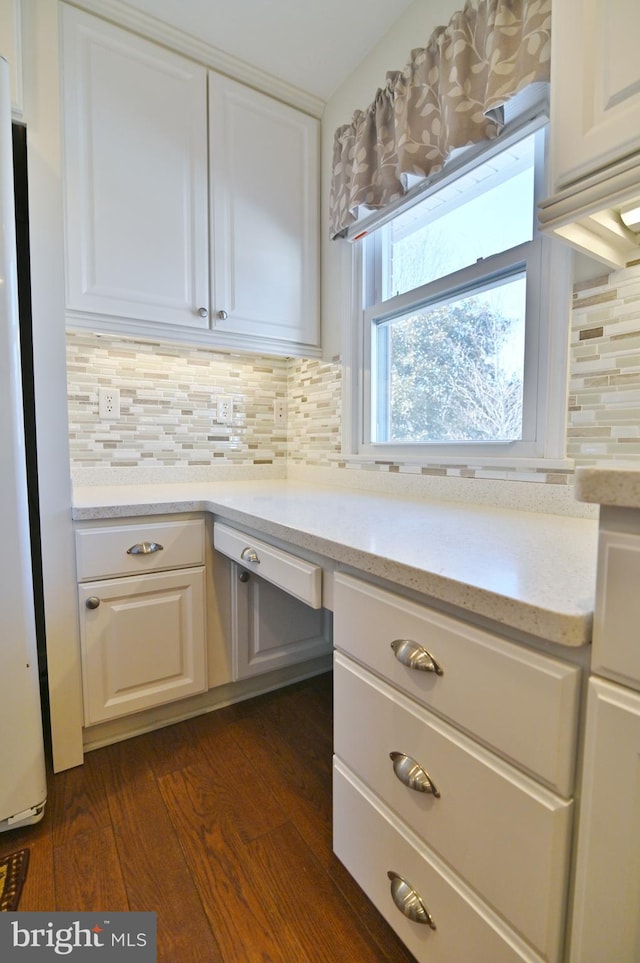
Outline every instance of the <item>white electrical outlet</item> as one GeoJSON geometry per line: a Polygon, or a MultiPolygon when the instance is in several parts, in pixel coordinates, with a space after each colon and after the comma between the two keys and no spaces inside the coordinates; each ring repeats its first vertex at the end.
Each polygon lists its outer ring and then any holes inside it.
{"type": "Polygon", "coordinates": [[[111,421],[120,419],[120,390],[117,388],[101,388],[98,390],[99,408],[99,416],[101,420],[107,420],[111,421]]]}
{"type": "Polygon", "coordinates": [[[279,399],[274,399],[274,425],[283,427],[286,426],[287,420],[287,405],[285,400],[279,399]]]}
{"type": "Polygon", "coordinates": [[[217,400],[217,423],[227,424],[231,423],[233,419],[233,400],[229,397],[219,397],[217,400]]]}

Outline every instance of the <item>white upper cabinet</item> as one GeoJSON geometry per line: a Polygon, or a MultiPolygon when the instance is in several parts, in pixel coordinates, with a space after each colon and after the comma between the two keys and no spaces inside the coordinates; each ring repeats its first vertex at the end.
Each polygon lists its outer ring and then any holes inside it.
{"type": "Polygon", "coordinates": [[[319,345],[318,276],[318,121],[288,106],[221,75],[209,73],[209,124],[212,214],[212,324],[217,332],[233,336],[260,338],[264,348],[272,341],[319,345]]]}
{"type": "Polygon", "coordinates": [[[550,148],[550,197],[541,204],[539,216],[542,229],[562,237],[577,249],[598,258],[610,267],[619,268],[640,257],[640,236],[621,221],[621,213],[640,204],[640,60],[637,55],[637,38],[640,33],[640,4],[633,0],[563,0],[553,4],[550,148]]]}
{"type": "Polygon", "coordinates": [[[553,136],[551,157],[554,187],[557,192],[572,183],[640,150],[640,61],[637,44],[640,27],[640,5],[634,0],[572,0],[563,0],[553,8],[552,116],[553,136]]]}
{"type": "Polygon", "coordinates": [[[208,306],[207,193],[206,94],[206,70],[184,58],[66,5],[63,9],[63,73],[67,255],[67,306],[73,311],[172,324],[206,327],[209,321],[198,312],[208,306]]]}
{"type": "Polygon", "coordinates": [[[63,5],[63,82],[66,231],[67,321],[73,326],[278,354],[319,354],[318,259],[318,122],[315,118],[233,81],[209,73],[210,102],[207,106],[207,68],[185,57],[80,10],[63,5]]]}

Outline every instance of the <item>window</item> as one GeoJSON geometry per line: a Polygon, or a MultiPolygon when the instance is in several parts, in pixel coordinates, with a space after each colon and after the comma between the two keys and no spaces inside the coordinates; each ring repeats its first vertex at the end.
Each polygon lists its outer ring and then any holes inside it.
{"type": "Polygon", "coordinates": [[[545,125],[539,120],[519,134],[494,143],[427,190],[374,229],[354,246],[363,291],[354,344],[358,379],[353,389],[355,452],[378,458],[447,459],[510,458],[562,458],[564,454],[564,424],[552,423],[550,402],[555,398],[565,408],[567,316],[556,327],[561,332],[552,337],[552,314],[559,295],[568,311],[569,272],[564,253],[556,253],[558,272],[551,279],[551,240],[537,234],[536,206],[544,185],[545,125]]]}

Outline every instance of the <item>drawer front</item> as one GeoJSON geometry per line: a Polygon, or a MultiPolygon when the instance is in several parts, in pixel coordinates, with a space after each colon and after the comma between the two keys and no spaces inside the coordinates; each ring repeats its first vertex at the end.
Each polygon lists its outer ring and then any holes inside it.
{"type": "Polygon", "coordinates": [[[339,572],[334,576],[334,644],[422,703],[534,775],[565,797],[572,795],[580,688],[580,669],[513,643],[339,572]],[[410,640],[427,649],[441,668],[442,675],[409,667],[399,662],[390,644],[395,640],[410,640]]]}
{"type": "Polygon", "coordinates": [[[391,811],[377,802],[339,760],[335,760],[333,785],[334,815],[334,852],[420,963],[514,963],[541,960],[458,880],[443,866],[438,857],[416,844],[409,833],[400,826],[391,811]],[[406,918],[393,901],[388,871],[401,876],[419,893],[436,928],[406,918]]]}
{"type": "Polygon", "coordinates": [[[219,522],[214,522],[214,548],[251,571],[314,608],[322,608],[322,570],[320,566],[311,563],[219,522]]]}
{"type": "Polygon", "coordinates": [[[440,856],[548,960],[560,960],[563,937],[564,917],[573,803],[560,799],[371,675],[336,652],[334,678],[335,752],[346,764],[440,856]],[[438,795],[410,788],[396,776],[390,753],[403,753],[423,768],[438,795]]]}
{"type": "Polygon", "coordinates": [[[86,529],[77,529],[75,534],[77,575],[80,582],[92,579],[135,574],[204,564],[205,552],[205,531],[203,519],[164,522],[117,525],[86,529]]]}

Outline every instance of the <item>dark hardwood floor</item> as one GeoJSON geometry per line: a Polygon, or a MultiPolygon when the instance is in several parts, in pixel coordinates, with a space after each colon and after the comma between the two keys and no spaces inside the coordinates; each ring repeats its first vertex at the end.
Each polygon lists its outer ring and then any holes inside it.
{"type": "Polygon", "coordinates": [[[40,824],[0,835],[0,854],[30,846],[30,864],[19,910],[155,911],[158,917],[158,961],[169,963],[382,963],[409,963],[414,960],[331,851],[331,784],[332,716],[331,673],[86,755],[83,767],[50,776],[47,812],[40,824]]]}

